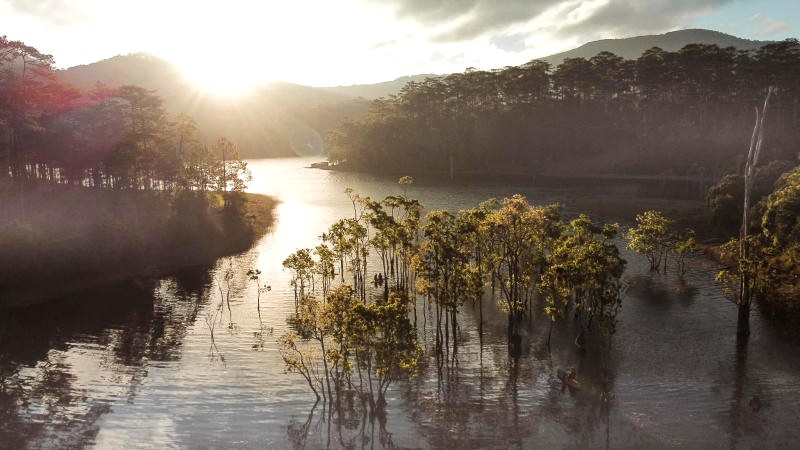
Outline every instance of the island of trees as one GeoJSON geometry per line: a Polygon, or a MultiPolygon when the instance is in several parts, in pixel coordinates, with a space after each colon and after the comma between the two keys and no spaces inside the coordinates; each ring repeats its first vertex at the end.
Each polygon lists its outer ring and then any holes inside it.
{"type": "Polygon", "coordinates": [[[2,37],[0,41],[0,207],[0,296],[4,305],[32,302],[97,284],[150,276],[213,259],[224,254],[245,250],[269,226],[274,200],[242,193],[250,175],[234,144],[223,137],[211,146],[199,142],[191,117],[168,117],[156,92],[132,85],[110,90],[101,85],[86,93],[55,80],[52,57],[22,43],[2,37]]]}
{"type": "MultiPolygon", "coordinates": [[[[466,304],[477,309],[479,334],[483,335],[483,296],[488,295],[507,316],[508,352],[515,359],[523,352],[523,323],[534,316],[547,315],[552,325],[564,322],[575,334],[575,343],[582,351],[593,348],[592,339],[614,333],[617,313],[621,305],[622,275],[625,264],[613,240],[619,235],[619,225],[595,223],[586,214],[564,223],[559,205],[535,206],[519,195],[499,201],[491,199],[473,208],[453,213],[439,209],[422,216],[422,204],[404,194],[374,200],[347,190],[353,204],[353,217],[343,218],[328,228],[317,247],[297,250],[282,263],[291,272],[297,313],[288,319],[293,330],[279,339],[288,370],[300,373],[316,396],[334,404],[356,393],[379,411],[386,402],[385,393],[391,382],[412,374],[423,362],[417,326],[432,313],[436,362],[441,366],[456,358],[459,347],[459,317],[466,304]]],[[[411,178],[403,177],[400,183],[409,183],[411,178]]]]}

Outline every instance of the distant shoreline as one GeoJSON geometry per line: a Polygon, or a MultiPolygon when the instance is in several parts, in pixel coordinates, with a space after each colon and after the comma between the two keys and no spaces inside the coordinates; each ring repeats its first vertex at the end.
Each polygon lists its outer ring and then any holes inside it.
{"type": "Polygon", "coordinates": [[[311,163],[307,168],[341,172],[365,173],[383,178],[398,177],[408,175],[420,180],[448,181],[458,183],[504,181],[519,183],[529,183],[534,186],[555,187],[595,186],[599,184],[609,185],[630,184],[643,191],[686,199],[703,200],[707,189],[716,182],[717,178],[709,176],[679,175],[670,174],[658,175],[634,174],[629,175],[608,173],[596,174],[544,174],[533,171],[511,171],[507,172],[491,171],[455,171],[451,180],[449,171],[434,170],[428,171],[413,171],[389,170],[381,173],[349,167],[345,164],[331,164],[324,162],[311,163]]]}

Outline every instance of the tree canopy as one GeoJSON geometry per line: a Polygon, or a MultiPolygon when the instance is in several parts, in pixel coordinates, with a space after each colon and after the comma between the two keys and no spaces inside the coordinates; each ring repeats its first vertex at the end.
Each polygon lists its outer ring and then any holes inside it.
{"type": "Polygon", "coordinates": [[[489,71],[473,70],[408,83],[397,95],[373,101],[371,112],[361,119],[346,121],[328,135],[329,158],[362,170],[399,172],[510,173],[527,172],[565,174],[587,172],[658,174],[664,172],[694,176],[707,176],[734,171],[742,143],[748,141],[752,109],[760,101],[767,86],[776,85],[779,91],[770,108],[772,129],[767,143],[772,159],[794,159],[800,136],[798,105],[800,97],[800,42],[791,38],[750,52],[702,44],[690,44],[675,53],[652,47],[635,60],[627,60],[605,51],[591,58],[568,58],[555,68],[541,60],[489,71]]]}

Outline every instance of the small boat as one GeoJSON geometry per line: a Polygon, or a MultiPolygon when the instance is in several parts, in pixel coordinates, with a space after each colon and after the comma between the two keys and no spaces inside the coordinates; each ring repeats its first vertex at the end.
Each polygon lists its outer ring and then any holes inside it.
{"type": "Polygon", "coordinates": [[[571,388],[577,390],[581,389],[580,383],[575,379],[569,377],[567,371],[558,368],[557,373],[558,378],[565,384],[571,388]]]}

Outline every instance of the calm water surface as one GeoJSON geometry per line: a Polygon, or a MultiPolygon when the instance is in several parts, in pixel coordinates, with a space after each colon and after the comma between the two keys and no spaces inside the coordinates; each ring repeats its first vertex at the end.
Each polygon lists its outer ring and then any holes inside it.
{"type": "MultiPolygon", "coordinates": [[[[420,377],[390,389],[386,419],[371,417],[357,408],[343,414],[345,421],[329,424],[300,376],[285,373],[275,340],[287,329],[285,319],[293,313],[293,296],[281,261],[298,248],[316,246],[320,234],[334,221],[353,212],[344,187],[375,198],[400,192],[395,183],[370,176],[305,169],[310,159],[252,160],[253,181],[250,190],[279,197],[275,227],[248,252],[144,285],[103,288],[26,310],[3,311],[0,320],[0,447],[61,448],[83,447],[300,448],[341,447],[364,448],[756,448],[795,447],[800,437],[800,342],[754,311],[753,331],[747,351],[737,351],[735,339],[736,311],[713,282],[716,265],[701,258],[693,259],[684,284],[675,275],[650,274],[642,257],[625,252],[628,268],[625,276],[631,281],[610,347],[601,344],[582,356],[574,351],[569,330],[555,330],[551,353],[546,350],[547,323],[537,318],[530,322],[523,356],[514,362],[507,357],[503,318],[487,300],[484,337],[477,333],[478,314],[468,305],[462,315],[458,357],[439,369],[432,358],[420,377]],[[226,268],[233,267],[232,311],[212,317],[219,300],[218,281],[226,268]],[[577,393],[562,392],[554,374],[556,368],[574,366],[585,389],[577,393]],[[258,268],[273,290],[262,296],[259,316],[255,286],[246,279],[249,268],[258,268]],[[599,388],[605,376],[616,399],[609,404],[599,400],[599,388]],[[209,320],[214,320],[215,342],[211,342],[209,320]]],[[[408,191],[430,209],[470,207],[485,199],[523,193],[537,205],[559,200],[574,215],[574,204],[588,194],[577,189],[550,190],[492,182],[457,184],[429,180],[416,182],[408,191]]],[[[626,201],[641,201],[626,187],[606,192],[626,201]]],[[[423,340],[432,337],[422,310],[418,319],[423,340]]]]}

